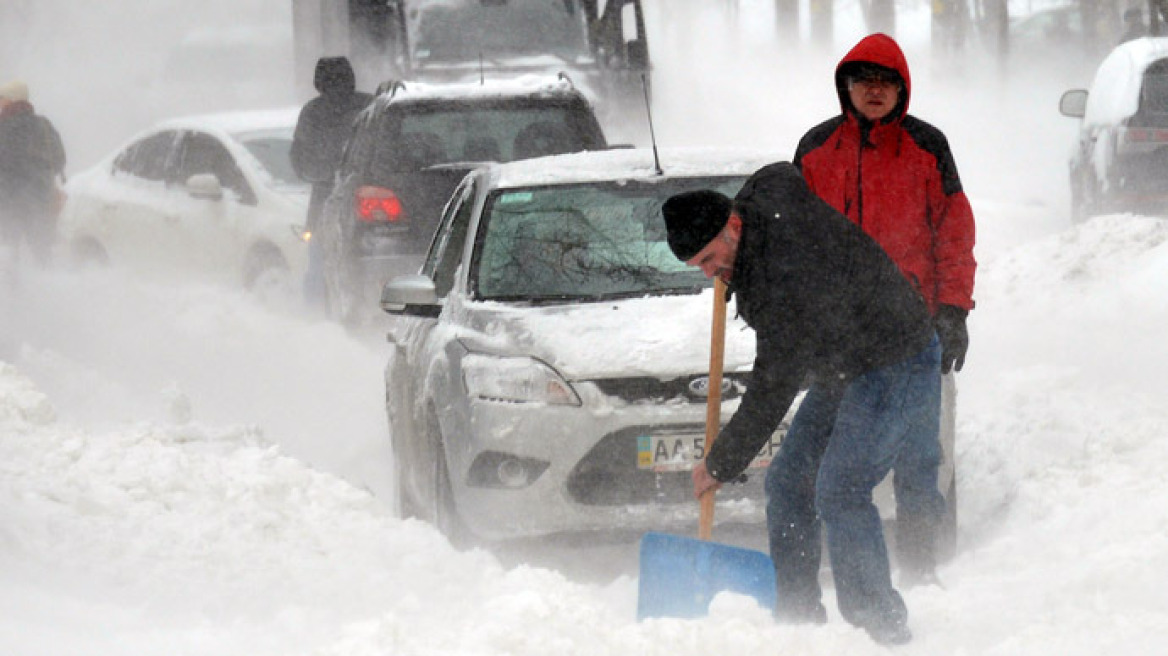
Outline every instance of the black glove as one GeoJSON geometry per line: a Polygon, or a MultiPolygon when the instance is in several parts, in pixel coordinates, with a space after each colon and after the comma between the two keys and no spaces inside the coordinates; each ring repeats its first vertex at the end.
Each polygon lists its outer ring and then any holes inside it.
{"type": "Polygon", "coordinates": [[[941,371],[945,375],[952,370],[961,371],[969,343],[966,322],[967,310],[951,305],[940,305],[934,319],[934,325],[942,346],[941,371]]]}

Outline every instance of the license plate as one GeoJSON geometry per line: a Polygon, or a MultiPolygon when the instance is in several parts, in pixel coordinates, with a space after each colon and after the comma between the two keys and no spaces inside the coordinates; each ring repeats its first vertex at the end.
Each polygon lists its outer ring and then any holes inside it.
{"type": "MultiPolygon", "coordinates": [[[[637,469],[658,472],[667,472],[688,471],[706,456],[704,434],[655,434],[637,436],[637,469]]],[[[758,469],[767,467],[778,449],[788,426],[783,425],[760,450],[749,466],[748,469],[758,469]]]]}

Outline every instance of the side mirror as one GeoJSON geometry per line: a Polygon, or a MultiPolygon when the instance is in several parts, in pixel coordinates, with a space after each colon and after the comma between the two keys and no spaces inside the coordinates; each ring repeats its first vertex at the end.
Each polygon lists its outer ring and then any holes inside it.
{"type": "Polygon", "coordinates": [[[1076,89],[1065,92],[1060,99],[1059,108],[1060,113],[1066,116],[1076,118],[1084,118],[1088,96],[1088,91],[1080,89],[1076,89]]]}
{"type": "Polygon", "coordinates": [[[207,173],[196,174],[187,179],[185,186],[188,194],[194,199],[218,201],[222,199],[223,195],[222,187],[218,179],[215,175],[207,173]]]}
{"type": "Polygon", "coordinates": [[[414,274],[395,277],[385,284],[381,292],[380,307],[385,313],[397,315],[402,314],[408,315],[437,317],[441,309],[433,280],[421,274],[414,274]]]}

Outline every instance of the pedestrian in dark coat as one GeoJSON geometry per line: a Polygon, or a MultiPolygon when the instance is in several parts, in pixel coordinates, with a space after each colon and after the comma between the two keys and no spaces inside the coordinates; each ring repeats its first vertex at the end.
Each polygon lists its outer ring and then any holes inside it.
{"type": "Polygon", "coordinates": [[[1144,23],[1143,12],[1141,8],[1135,7],[1127,9],[1123,13],[1123,21],[1125,29],[1118,42],[1120,44],[1143,37],[1148,36],[1149,32],[1147,27],[1144,23]]]}
{"type": "MultiPolygon", "coordinates": [[[[355,73],[347,57],[325,57],[319,59],[315,68],[314,85],[320,95],[308,102],[300,112],[295,130],[291,153],[292,166],[300,177],[311,184],[312,188],[306,222],[306,229],[310,234],[316,232],[325,201],[333,190],[335,173],[339,165],[345,142],[351,131],[355,118],[373,100],[370,94],[356,91],[355,73]]],[[[320,267],[319,240],[310,239],[308,269],[306,273],[305,292],[310,302],[319,303],[324,301],[324,280],[320,267]]]]}
{"type": "MultiPolygon", "coordinates": [[[[947,139],[939,129],[907,113],[912,89],[907,59],[892,37],[875,33],[861,40],[838,64],[834,80],[842,113],[809,130],[799,143],[794,160],[812,191],[865,230],[882,246],[929,305],[942,346],[941,374],[945,374],[944,393],[955,405],[956,385],[950,372],[962,369],[968,345],[966,316],[973,307],[972,294],[976,264],[973,254],[975,231],[973,212],[964,191],[947,139]]],[[[946,503],[938,488],[938,471],[943,455],[939,437],[941,396],[936,398],[938,421],[909,437],[914,446],[904,450],[902,460],[893,468],[897,507],[896,547],[903,585],[936,582],[937,534],[946,514],[946,503]]],[[[830,406],[833,400],[821,397],[812,401],[830,406]]],[[[826,433],[831,426],[823,425],[819,432],[826,433]]]]}
{"type": "Polygon", "coordinates": [[[941,383],[936,372],[941,353],[925,302],[873,239],[811,192],[793,164],[780,162],[756,171],[733,201],[713,191],[690,192],[672,197],[662,206],[670,245],[676,257],[726,281],[743,318],[756,332],[756,358],[746,395],[702,463],[692,471],[696,497],[738,477],[773,434],[806,380],[813,381],[808,395],[827,388],[842,399],[832,417],[833,430],[820,445],[818,433],[800,430],[807,419],[803,403],[769,468],[767,479],[781,479],[783,499],[769,499],[767,522],[778,587],[778,618],[793,622],[826,622],[818,579],[820,540],[817,513],[824,523],[842,617],[884,644],[911,640],[905,604],[892,585],[880,518],[871,493],[891,468],[909,426],[931,412],[920,400],[941,383]]]}
{"type": "Polygon", "coordinates": [[[65,151],[58,132],[47,118],[37,114],[29,100],[28,86],[20,81],[13,81],[0,88],[0,236],[11,250],[13,257],[19,257],[19,248],[23,242],[41,263],[48,263],[55,237],[57,217],[63,197],[59,184],[64,181],[65,151]]]}

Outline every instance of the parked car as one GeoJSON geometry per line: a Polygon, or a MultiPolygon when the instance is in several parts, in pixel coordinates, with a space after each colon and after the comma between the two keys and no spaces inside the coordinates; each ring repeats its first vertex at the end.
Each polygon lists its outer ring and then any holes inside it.
{"type": "Polygon", "coordinates": [[[1060,111],[1064,115],[1081,119],[1075,148],[1070,159],[1070,177],[1073,220],[1079,221],[1096,214],[1116,212],[1162,212],[1168,208],[1168,37],[1136,39],[1117,46],[1100,65],[1089,90],[1077,89],[1065,92],[1060,100],[1060,111]]]}
{"type": "Polygon", "coordinates": [[[317,238],[322,239],[322,258],[331,314],[345,323],[358,323],[376,312],[377,297],[384,282],[394,275],[417,272],[447,199],[474,162],[511,160],[608,147],[590,102],[564,78],[527,78],[512,81],[441,85],[397,82],[379,94],[370,107],[358,117],[339,169],[336,188],[327,201],[317,238]]]}
{"type": "MultiPolygon", "coordinates": [[[[398,500],[402,514],[430,520],[455,540],[501,539],[590,530],[693,529],[698,523],[689,470],[703,456],[712,297],[711,284],[700,271],[676,260],[669,248],[659,208],[670,195],[702,187],[735,195],[749,174],[774,157],[712,150],[662,152],[663,174],[656,173],[651,150],[623,150],[536,159],[475,169],[454,192],[420,273],[396,278],[384,287],[381,304],[394,318],[388,335],[393,348],[385,373],[387,411],[395,459],[398,500]]],[[[725,486],[719,493],[719,521],[758,522],[764,517],[763,470],[786,431],[786,420],[750,468],[746,483],[725,486]]],[[[730,419],[747,387],[754,356],[754,335],[730,307],[725,356],[722,419],[730,419]]],[[[947,434],[942,490],[953,490],[952,429],[947,434]]]]}
{"type": "Polygon", "coordinates": [[[300,279],[306,262],[307,248],[299,236],[307,205],[308,188],[291,169],[289,153],[297,108],[194,116],[165,121],[139,135],[92,168],[72,178],[67,185],[68,198],[59,229],[74,262],[111,263],[154,274],[203,275],[240,284],[249,289],[288,285],[300,279]]]}
{"type": "Polygon", "coordinates": [[[1012,15],[1009,24],[1009,51],[1015,65],[1035,69],[1049,75],[1058,71],[1081,70],[1085,66],[1094,67],[1113,45],[1120,40],[1122,30],[1121,15],[1116,7],[1107,3],[1060,2],[1032,11],[1024,9],[1021,15],[1012,15]]]}

